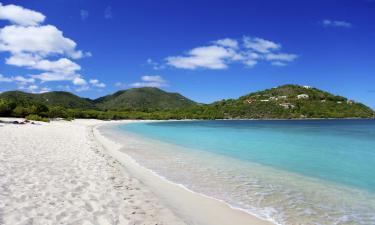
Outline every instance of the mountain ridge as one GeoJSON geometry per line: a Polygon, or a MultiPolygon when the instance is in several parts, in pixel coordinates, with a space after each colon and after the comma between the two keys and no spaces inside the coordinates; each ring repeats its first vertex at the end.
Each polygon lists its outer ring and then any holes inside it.
{"type": "Polygon", "coordinates": [[[104,118],[132,118],[163,119],[179,119],[183,118],[196,119],[282,119],[305,118],[374,118],[374,111],[366,105],[313,87],[291,84],[287,84],[276,87],[250,93],[242,96],[236,99],[226,99],[207,104],[199,104],[189,99],[178,93],[167,92],[158,88],[151,87],[135,88],[123,90],[95,99],[82,98],[71,93],[58,91],[39,94],[34,94],[17,91],[4,92],[0,94],[0,98],[4,101],[15,102],[28,107],[33,104],[40,104],[48,106],[47,108],[61,107],[69,111],[75,117],[90,118],[100,116],[104,118]]]}

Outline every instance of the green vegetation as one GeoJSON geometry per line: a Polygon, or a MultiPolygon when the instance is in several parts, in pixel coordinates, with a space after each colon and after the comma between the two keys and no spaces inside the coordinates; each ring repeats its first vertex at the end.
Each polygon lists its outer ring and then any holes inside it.
{"type": "Polygon", "coordinates": [[[252,118],[256,119],[267,118],[273,119],[280,118],[284,119],[295,118],[372,118],[374,114],[373,110],[363,104],[357,103],[341,96],[337,96],[315,88],[298,86],[299,85],[284,85],[279,87],[253,93],[243,96],[236,100],[225,100],[213,103],[209,107],[215,107],[220,111],[224,118],[252,118]]]}
{"type": "Polygon", "coordinates": [[[19,91],[11,91],[0,94],[0,98],[6,99],[12,101],[21,102],[19,101],[26,102],[34,102],[50,106],[60,106],[66,108],[94,109],[95,107],[92,100],[86,98],[82,98],[71,93],[67,92],[59,91],[49,92],[38,94],[27,93],[19,91]]]}
{"type": "Polygon", "coordinates": [[[196,103],[189,99],[177,93],[169,93],[164,91],[157,88],[149,87],[143,88],[136,88],[125,90],[119,91],[113,94],[102,97],[95,100],[94,101],[97,107],[104,110],[129,111],[127,110],[138,111],[150,111],[170,109],[178,109],[190,107],[196,105],[196,103]]]}
{"type": "Polygon", "coordinates": [[[282,119],[305,118],[374,118],[374,111],[365,105],[351,101],[343,97],[334,95],[314,88],[291,85],[284,85],[279,87],[253,93],[238,98],[219,101],[209,104],[198,104],[176,93],[169,93],[156,88],[141,88],[125,90],[94,100],[82,98],[66,92],[53,92],[41,94],[31,94],[17,91],[7,92],[0,94],[0,116],[27,117],[36,119],[51,118],[62,118],[69,120],[76,118],[93,118],[105,120],[128,119],[154,119],[158,120],[167,119],[282,119]]]}
{"type": "Polygon", "coordinates": [[[51,121],[47,118],[44,118],[38,115],[34,114],[31,114],[27,116],[24,118],[28,120],[39,121],[45,122],[49,122],[51,121]]]}

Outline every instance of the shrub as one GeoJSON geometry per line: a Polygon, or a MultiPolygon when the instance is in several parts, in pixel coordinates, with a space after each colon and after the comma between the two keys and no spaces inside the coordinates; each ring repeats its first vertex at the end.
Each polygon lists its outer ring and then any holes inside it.
{"type": "Polygon", "coordinates": [[[44,118],[38,115],[34,114],[31,114],[27,116],[24,118],[28,120],[39,121],[45,122],[49,122],[51,121],[47,118],[44,118]]]}
{"type": "Polygon", "coordinates": [[[12,108],[10,103],[5,101],[1,99],[0,100],[0,116],[9,116],[11,114],[12,108]]]}

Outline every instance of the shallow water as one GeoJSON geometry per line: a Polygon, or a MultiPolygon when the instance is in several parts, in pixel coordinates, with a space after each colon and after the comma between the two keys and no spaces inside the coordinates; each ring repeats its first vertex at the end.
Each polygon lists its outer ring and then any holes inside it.
{"type": "Polygon", "coordinates": [[[119,137],[126,146],[123,150],[144,166],[174,182],[182,184],[190,189],[225,201],[233,206],[241,208],[260,217],[269,219],[282,224],[375,224],[375,120],[316,120],[312,121],[192,121],[135,123],[117,126],[111,130],[126,135],[126,139],[119,137]]]}

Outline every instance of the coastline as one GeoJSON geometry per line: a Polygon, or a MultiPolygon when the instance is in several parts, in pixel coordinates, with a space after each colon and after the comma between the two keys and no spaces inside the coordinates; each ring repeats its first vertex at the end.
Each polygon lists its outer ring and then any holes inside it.
{"type": "MultiPolygon", "coordinates": [[[[137,142],[132,142],[130,133],[123,138],[103,127],[114,126],[125,123],[152,122],[161,122],[153,120],[104,121],[87,119],[78,119],[71,122],[61,121],[25,123],[11,123],[15,121],[21,122],[25,119],[9,118],[0,118],[5,123],[0,123],[0,158],[0,225],[22,224],[32,221],[41,224],[67,224],[72,222],[86,225],[105,224],[129,225],[138,221],[144,224],[201,224],[205,225],[218,224],[243,224],[266,225],[277,224],[271,220],[263,220],[261,214],[235,207],[219,196],[211,195],[211,192],[203,192],[180,183],[176,180],[167,178],[137,162],[138,158],[123,150],[128,147],[138,149],[137,142]]],[[[332,201],[332,204],[352,204],[359,207],[365,203],[369,210],[373,205],[373,198],[366,192],[361,192],[344,186],[339,189],[326,182],[323,187],[329,191],[319,193],[325,197],[346,196],[344,199],[332,201]]],[[[292,179],[295,185],[301,184],[310,187],[313,195],[321,186],[313,180],[307,180],[296,177],[292,179]]],[[[138,139],[146,145],[145,152],[149,149],[161,150],[164,148],[158,148],[153,141],[138,139]]],[[[295,215],[295,222],[301,222],[303,217],[295,215]]],[[[190,171],[190,174],[201,174],[198,172],[190,171]]],[[[360,213],[365,216],[368,209],[360,213]]],[[[175,173],[181,176],[181,170],[175,173]]],[[[273,178],[265,176],[267,180],[273,178]]]]}
{"type": "MultiPolygon", "coordinates": [[[[129,156],[128,159],[138,166],[134,174],[146,181],[146,185],[157,191],[160,185],[154,180],[160,179],[198,195],[218,201],[235,210],[241,210],[253,216],[278,224],[295,224],[299,223],[308,224],[318,221],[323,224],[332,224],[344,218],[348,221],[359,224],[361,217],[365,220],[373,207],[373,196],[368,192],[334,182],[285,171],[248,163],[243,164],[239,161],[202,151],[198,151],[201,146],[184,145],[184,141],[189,144],[190,139],[202,143],[216,138],[207,130],[203,129],[203,133],[197,128],[197,135],[189,136],[189,134],[177,129],[171,129],[165,125],[147,127],[143,124],[150,121],[138,121],[138,123],[129,124],[129,129],[121,126],[110,126],[100,129],[103,135],[121,145],[117,147],[119,152],[129,156]],[[141,171],[145,169],[155,177],[147,183],[147,177],[141,171]],[[352,208],[340,208],[340,205],[351,205],[352,208]],[[206,137],[206,131],[208,139],[200,139],[196,137],[206,137]],[[262,205],[257,199],[267,203],[262,205]],[[279,216],[286,212],[286,217],[279,216]],[[320,190],[318,196],[316,190],[320,190]],[[295,207],[289,208],[290,204],[295,207]]],[[[178,201],[170,200],[172,191],[162,188],[160,193],[156,193],[172,207],[178,205],[174,210],[184,218],[193,218],[190,212],[184,212],[185,206],[179,202],[183,200],[177,195],[178,201]]],[[[260,146],[251,139],[252,146],[260,146]]],[[[202,224],[195,221],[185,220],[191,223],[202,224]]],[[[229,143],[229,148],[236,146],[229,143]]],[[[349,125],[356,122],[349,121],[349,125]]],[[[359,123],[366,124],[366,120],[359,123]]],[[[290,124],[296,124],[292,120],[290,124]]],[[[373,224],[368,222],[362,224],[373,224]]],[[[172,123],[178,127],[177,123],[172,123]]],[[[190,129],[190,133],[194,130],[190,129]]]]}
{"type": "Polygon", "coordinates": [[[172,224],[181,225],[186,224],[168,207],[132,174],[128,173],[118,161],[109,155],[96,140],[91,131],[92,126],[107,122],[96,120],[55,121],[48,123],[38,122],[23,124],[13,124],[8,122],[16,121],[20,122],[25,119],[2,118],[0,119],[9,123],[0,124],[0,195],[0,224],[5,225],[38,224],[64,224],[99,225],[160,224],[172,224]]]}
{"type": "MultiPolygon", "coordinates": [[[[92,127],[92,131],[97,141],[101,143],[111,156],[119,160],[126,169],[128,171],[139,179],[169,206],[178,215],[189,224],[203,224],[207,225],[228,224],[233,224],[233,221],[236,221],[236,225],[244,225],[248,224],[261,225],[270,225],[275,224],[274,222],[262,219],[242,209],[234,207],[224,201],[199,193],[193,191],[180,184],[172,182],[139,164],[127,154],[120,151],[121,145],[114,140],[112,140],[105,136],[100,131],[101,126],[109,125],[108,124],[100,124],[92,127]],[[211,213],[215,213],[214,217],[211,213]]],[[[114,123],[121,124],[135,122],[143,122],[143,120],[138,121],[115,121],[114,123]]]]}
{"type": "Polygon", "coordinates": [[[102,136],[97,128],[101,126],[110,124],[127,123],[133,121],[105,121],[86,119],[78,119],[70,122],[64,121],[53,121],[49,123],[39,122],[20,124],[11,124],[14,120],[20,122],[25,119],[13,118],[0,118],[4,123],[0,125],[0,145],[4,147],[0,151],[0,224],[11,225],[30,223],[45,224],[72,224],[92,225],[99,224],[103,225],[116,224],[120,225],[139,224],[149,225],[154,224],[179,225],[188,224],[211,225],[229,225],[233,224],[240,225],[250,224],[257,225],[269,225],[273,223],[258,218],[239,209],[232,208],[224,202],[189,190],[180,185],[168,181],[139,165],[126,154],[118,151],[119,146],[102,136]]]}

